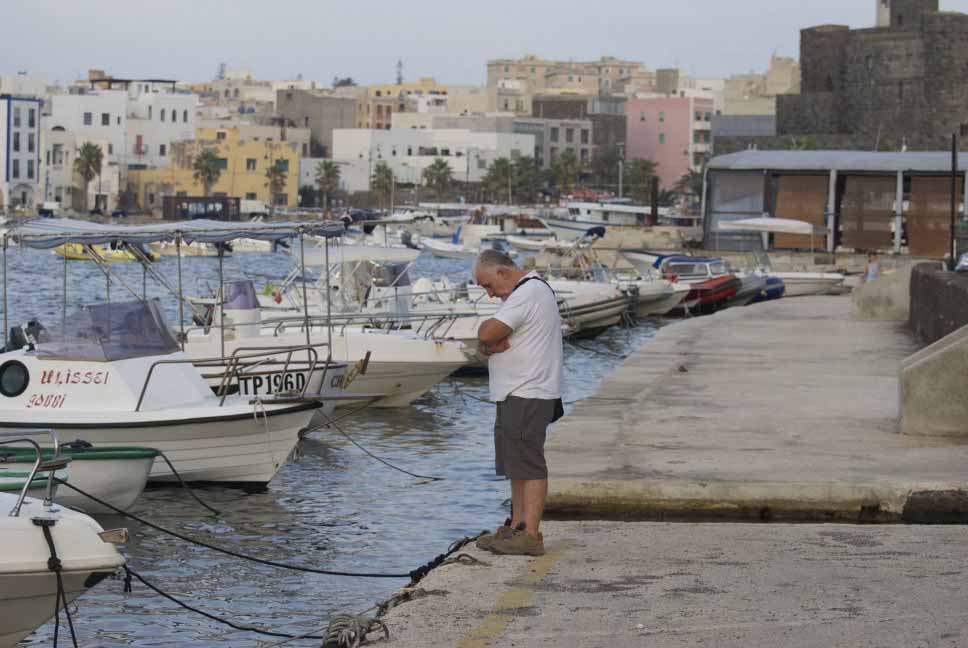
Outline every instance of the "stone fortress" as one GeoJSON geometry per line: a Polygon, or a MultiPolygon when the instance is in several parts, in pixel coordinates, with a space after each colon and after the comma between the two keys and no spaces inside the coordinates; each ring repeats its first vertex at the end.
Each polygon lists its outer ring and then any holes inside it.
{"type": "Polygon", "coordinates": [[[933,150],[949,148],[952,132],[968,137],[968,14],[939,11],[939,0],[876,0],[877,27],[855,30],[843,25],[822,25],[801,30],[802,94],[777,97],[777,135],[790,140],[790,136],[809,136],[817,148],[900,149],[933,150]]]}

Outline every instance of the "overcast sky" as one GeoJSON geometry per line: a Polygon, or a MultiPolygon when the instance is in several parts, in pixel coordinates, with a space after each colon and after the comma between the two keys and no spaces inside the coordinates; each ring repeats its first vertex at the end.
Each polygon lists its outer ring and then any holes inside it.
{"type": "MultiPolygon", "coordinates": [[[[334,75],[351,76],[361,83],[393,83],[397,59],[403,60],[406,79],[432,75],[442,82],[484,84],[486,60],[534,53],[547,58],[593,59],[606,54],[643,62],[653,68],[679,66],[689,74],[719,76],[765,69],[772,53],[798,57],[799,28],[825,23],[872,27],[876,0],[596,0],[579,3],[555,0],[246,0],[5,0],[0,21],[0,74],[22,70],[47,74],[51,81],[67,82],[85,76],[88,68],[100,68],[119,78],[172,78],[188,82],[212,79],[220,62],[251,69],[255,78],[276,79],[302,77],[330,83],[334,75]]],[[[968,12],[968,0],[941,0],[942,9],[968,12]]]]}

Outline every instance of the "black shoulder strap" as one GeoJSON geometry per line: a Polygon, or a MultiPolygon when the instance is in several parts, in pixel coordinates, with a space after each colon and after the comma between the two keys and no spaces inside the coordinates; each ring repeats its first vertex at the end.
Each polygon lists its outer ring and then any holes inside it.
{"type": "Polygon", "coordinates": [[[555,297],[554,289],[543,279],[539,277],[527,277],[519,282],[512,291],[512,294],[519,288],[530,281],[538,281],[542,283],[547,286],[555,297]]]}

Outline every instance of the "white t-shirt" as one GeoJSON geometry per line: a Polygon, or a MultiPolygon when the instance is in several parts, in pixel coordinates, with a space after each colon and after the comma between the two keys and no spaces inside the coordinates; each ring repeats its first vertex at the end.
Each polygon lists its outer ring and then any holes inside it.
{"type": "Polygon", "coordinates": [[[491,401],[501,402],[511,395],[524,398],[549,399],[560,399],[563,368],[563,357],[561,323],[556,297],[548,285],[537,279],[538,275],[532,272],[524,277],[513,292],[494,314],[493,318],[507,325],[513,332],[509,337],[510,348],[506,351],[489,356],[488,363],[491,401]],[[521,285],[529,277],[536,278],[521,285]]]}

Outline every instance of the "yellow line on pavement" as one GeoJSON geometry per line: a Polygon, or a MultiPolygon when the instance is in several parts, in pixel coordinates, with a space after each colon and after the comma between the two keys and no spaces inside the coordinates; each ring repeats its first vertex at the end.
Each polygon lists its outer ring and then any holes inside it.
{"type": "Polygon", "coordinates": [[[554,567],[572,543],[566,541],[558,544],[554,551],[537,558],[528,565],[528,573],[517,580],[517,585],[503,594],[497,602],[493,611],[475,628],[457,644],[457,648],[486,648],[502,634],[515,616],[504,612],[528,607],[534,594],[533,586],[542,580],[554,567]]]}

